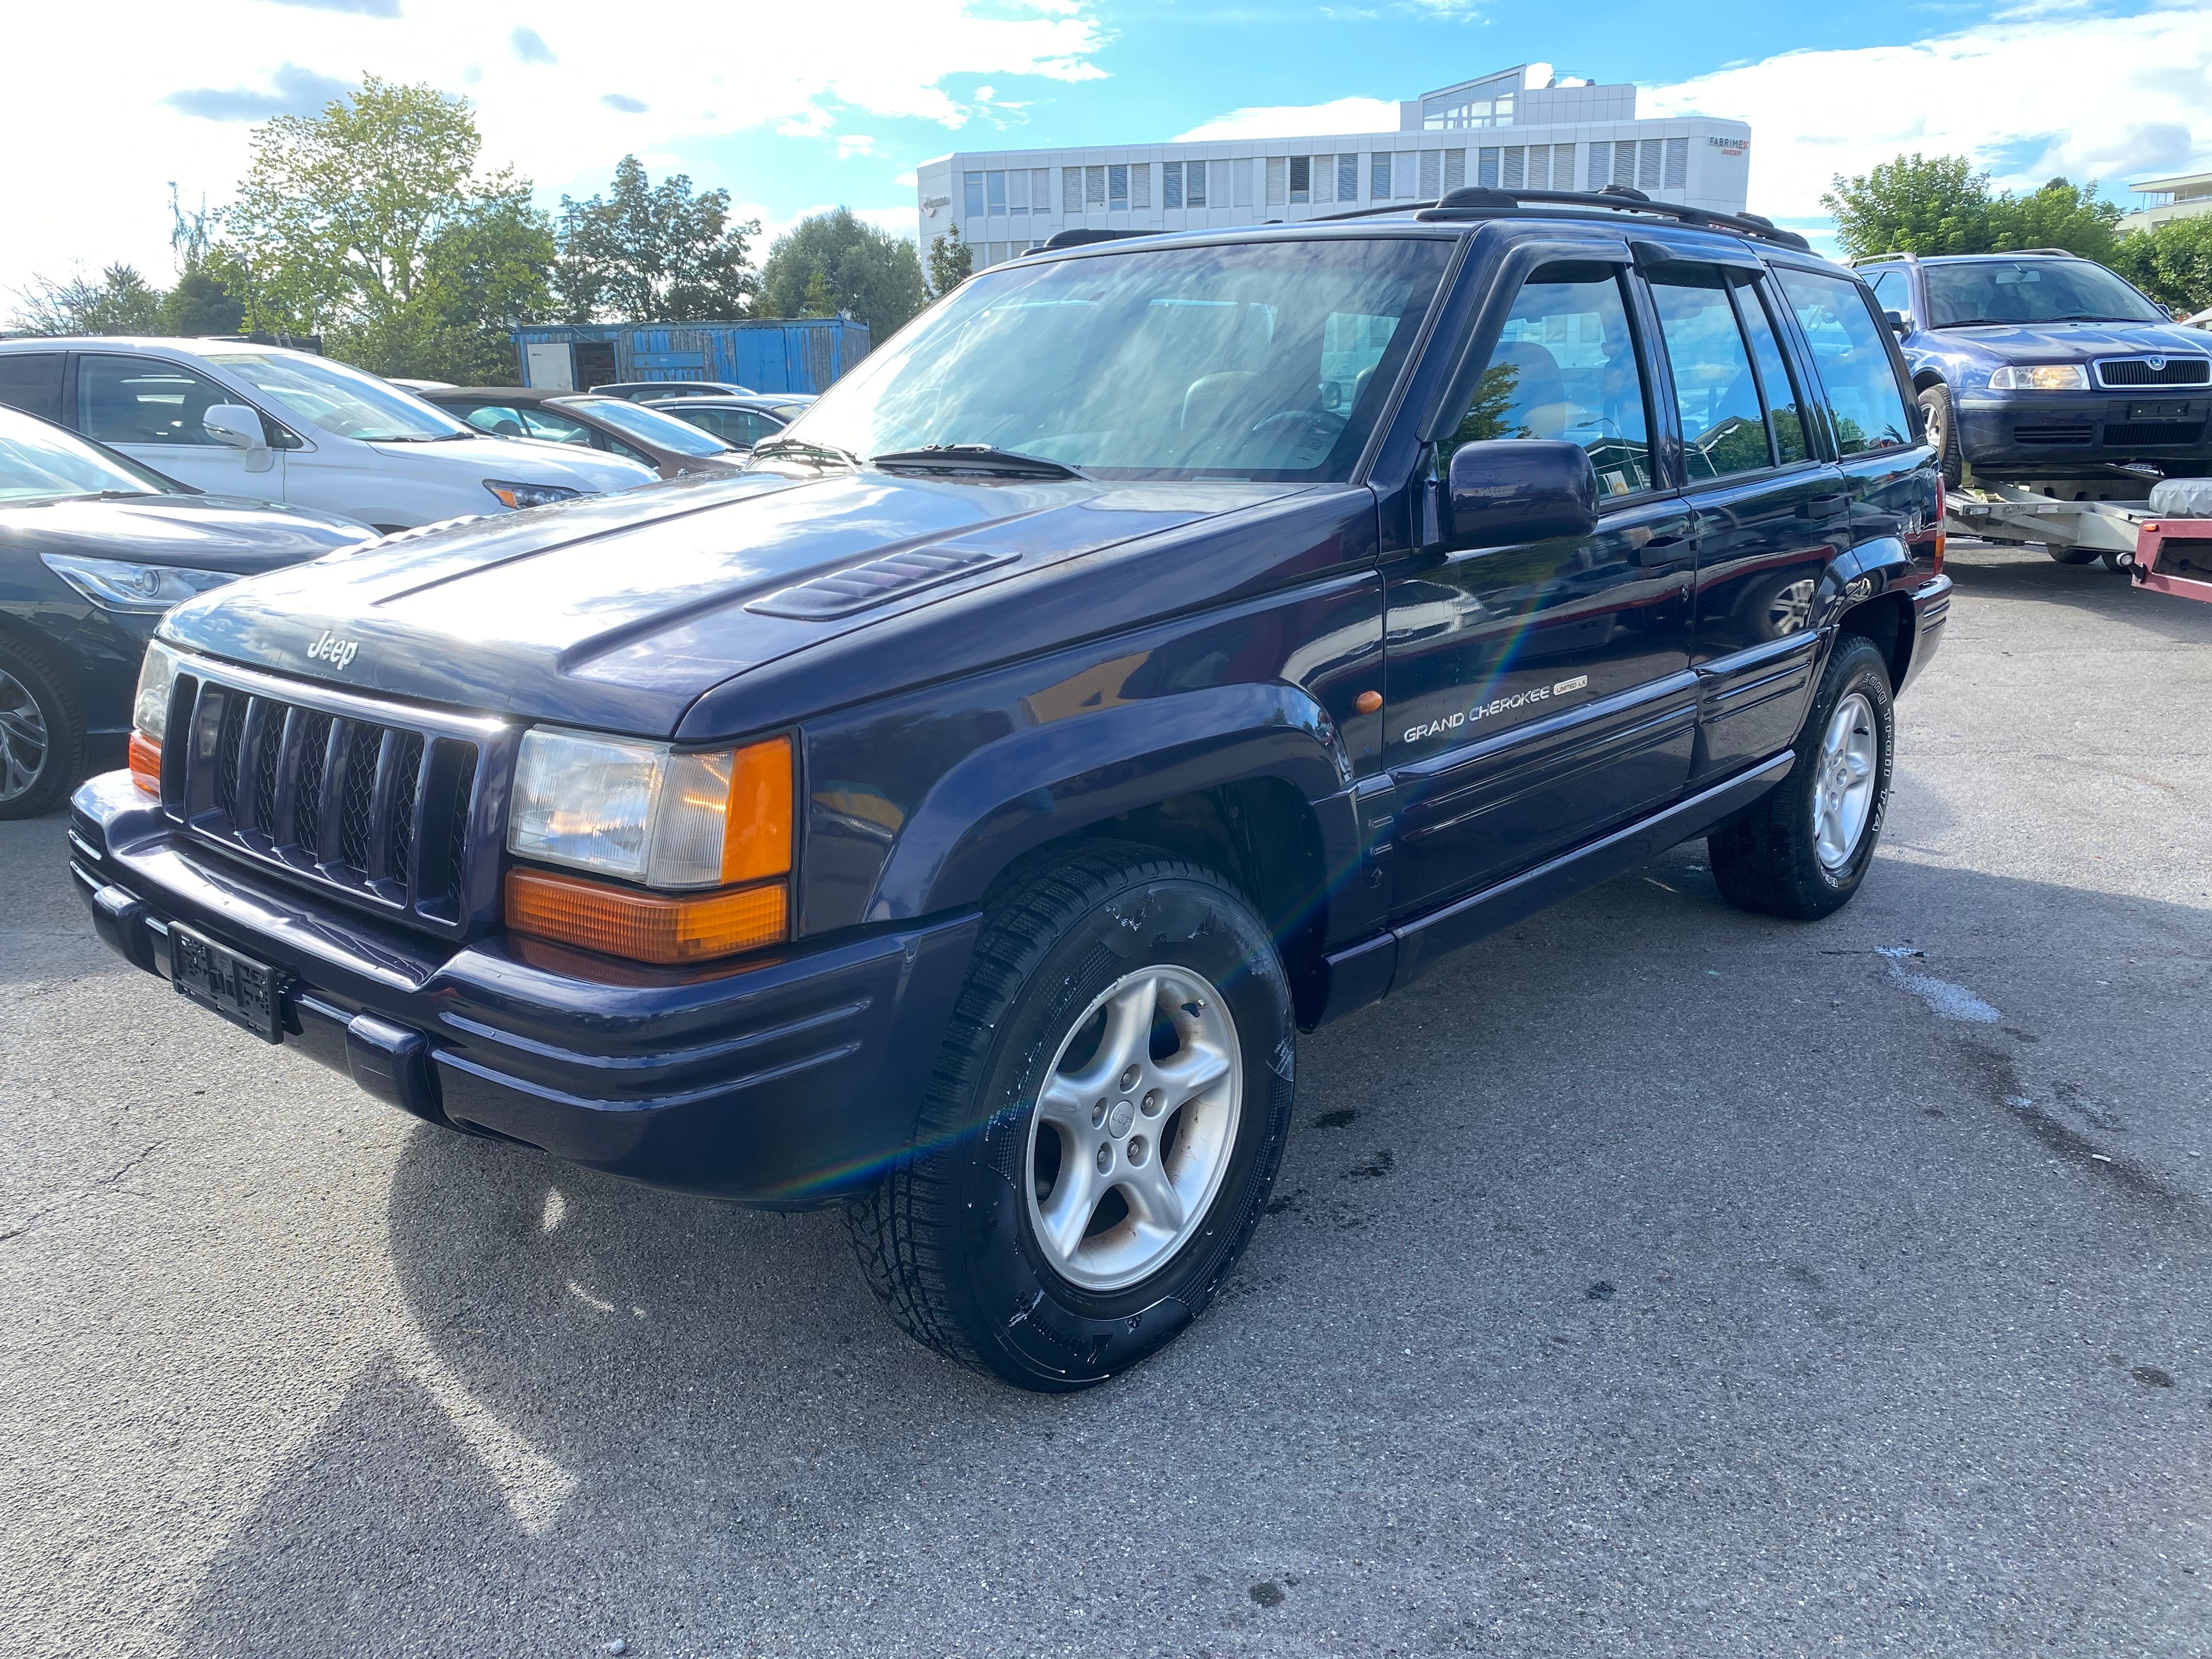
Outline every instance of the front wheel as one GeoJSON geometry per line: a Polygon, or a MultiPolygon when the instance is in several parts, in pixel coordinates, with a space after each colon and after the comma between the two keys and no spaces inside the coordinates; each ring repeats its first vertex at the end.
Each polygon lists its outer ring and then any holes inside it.
{"type": "Polygon", "coordinates": [[[64,680],[40,655],[11,644],[0,644],[0,821],[41,816],[60,805],[83,769],[85,742],[83,722],[64,680]]]}
{"type": "Polygon", "coordinates": [[[1923,410],[1923,427],[1927,441],[1936,452],[1944,483],[1948,489],[1960,489],[1964,476],[1963,454],[1948,388],[1939,383],[1920,392],[1917,401],[1923,410]]]}
{"type": "Polygon", "coordinates": [[[1893,766],[1893,714],[1887,665],[1880,650],[1863,635],[1842,635],[1826,665],[1811,711],[1801,733],[1791,774],[1735,821],[1707,837],[1711,868],[1723,896],[1741,909],[1804,920],[1825,916],[1842,907],[1854,895],[1871,863],[1887,809],[1893,766]]]}
{"type": "Polygon", "coordinates": [[[1291,1108],[1295,1024],[1287,981],[1267,928],[1226,880],[1200,866],[1139,847],[1100,843],[1060,855],[991,910],[917,1127],[915,1152],[848,1212],[864,1275],[903,1329],[945,1356],[1026,1389],[1059,1392],[1093,1384],[1157,1352],[1199,1315],[1238,1259],[1260,1216],[1279,1159],[1291,1108]]]}

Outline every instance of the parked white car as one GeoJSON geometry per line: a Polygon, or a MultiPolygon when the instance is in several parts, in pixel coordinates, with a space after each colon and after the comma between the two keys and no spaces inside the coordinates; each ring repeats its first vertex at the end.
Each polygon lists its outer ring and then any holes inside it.
{"type": "Polygon", "coordinates": [[[553,442],[490,437],[384,380],[307,351],[213,339],[76,338],[0,340],[0,401],[56,421],[179,480],[208,492],[330,511],[386,531],[630,488],[655,479],[653,471],[628,460],[553,442]]]}

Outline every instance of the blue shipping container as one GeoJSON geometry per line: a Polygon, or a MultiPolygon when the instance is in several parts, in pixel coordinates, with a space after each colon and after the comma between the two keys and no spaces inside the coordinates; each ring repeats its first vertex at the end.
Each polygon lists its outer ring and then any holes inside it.
{"type": "Polygon", "coordinates": [[[738,383],[761,392],[820,392],[866,356],[872,344],[867,327],[843,318],[682,324],[532,325],[514,331],[521,384],[531,387],[587,390],[592,386],[617,382],[701,380],[738,383]]]}

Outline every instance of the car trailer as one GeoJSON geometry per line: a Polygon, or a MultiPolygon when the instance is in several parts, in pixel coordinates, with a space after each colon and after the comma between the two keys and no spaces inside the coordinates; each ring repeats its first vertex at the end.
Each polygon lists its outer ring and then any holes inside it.
{"type": "Polygon", "coordinates": [[[2212,480],[2152,481],[2139,477],[2099,483],[2069,481],[2040,487],[1969,479],[1947,494],[1946,532],[2014,546],[2041,542],[2052,558],[2063,563],[2087,564],[2100,558],[2109,569],[2128,574],[2136,585],[2179,597],[2212,602],[2212,480]],[[2150,483],[2147,496],[2132,494],[2150,483]]]}

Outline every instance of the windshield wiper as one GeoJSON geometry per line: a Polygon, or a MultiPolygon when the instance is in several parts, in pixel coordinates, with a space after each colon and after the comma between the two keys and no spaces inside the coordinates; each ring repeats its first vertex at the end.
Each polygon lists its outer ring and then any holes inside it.
{"type": "Polygon", "coordinates": [[[830,459],[859,470],[864,464],[857,454],[837,447],[799,439],[779,438],[766,440],[753,446],[750,453],[753,458],[787,455],[830,459]]]}
{"type": "Polygon", "coordinates": [[[1019,453],[989,444],[930,445],[918,449],[883,453],[871,458],[871,465],[887,467],[994,472],[1006,475],[1077,479],[1085,476],[1077,469],[1049,459],[1019,453]]]}

